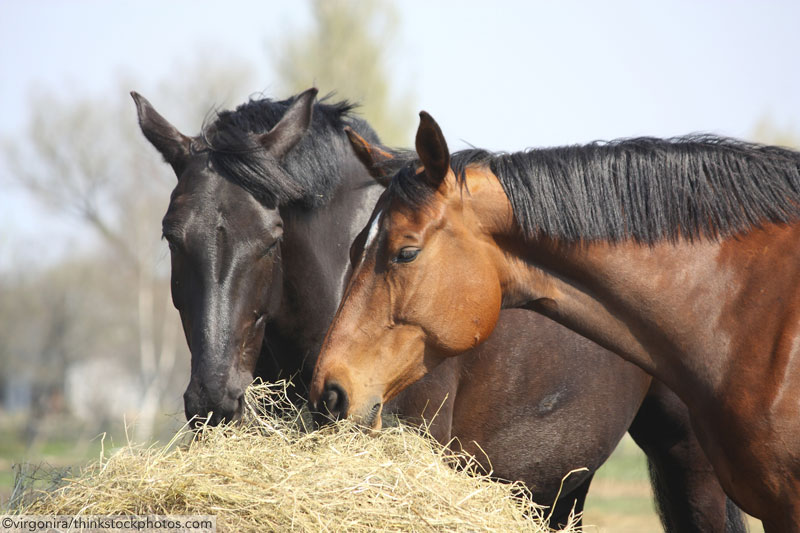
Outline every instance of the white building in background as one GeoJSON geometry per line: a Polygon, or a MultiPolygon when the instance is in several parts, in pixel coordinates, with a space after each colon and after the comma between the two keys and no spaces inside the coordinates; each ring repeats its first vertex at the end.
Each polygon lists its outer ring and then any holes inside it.
{"type": "Polygon", "coordinates": [[[2,383],[2,408],[13,413],[27,411],[31,408],[33,397],[33,389],[32,380],[30,376],[26,374],[16,375],[13,379],[9,379],[2,383]]]}
{"type": "Polygon", "coordinates": [[[75,416],[86,421],[95,421],[100,418],[122,421],[124,416],[129,420],[136,416],[143,394],[143,389],[136,376],[115,360],[95,358],[74,363],[67,368],[65,379],[65,392],[67,408],[75,416]]]}

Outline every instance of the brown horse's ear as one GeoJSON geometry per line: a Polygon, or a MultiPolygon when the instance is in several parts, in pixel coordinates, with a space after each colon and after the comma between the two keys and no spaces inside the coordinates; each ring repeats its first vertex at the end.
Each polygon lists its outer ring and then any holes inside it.
{"type": "Polygon", "coordinates": [[[314,101],[319,91],[315,88],[310,88],[297,96],[278,123],[268,132],[261,135],[259,141],[261,145],[268,150],[275,159],[280,160],[301,140],[311,124],[314,101]]]}
{"type": "Polygon", "coordinates": [[[345,130],[351,145],[359,161],[364,165],[368,172],[377,182],[385,187],[390,183],[391,176],[383,163],[394,158],[392,154],[374,145],[372,145],[352,129],[348,126],[345,130]]]}
{"type": "Polygon", "coordinates": [[[191,139],[180,132],[154,109],[148,100],[136,92],[131,90],[131,95],[135,103],[140,127],[145,136],[162,155],[167,162],[172,166],[178,176],[180,175],[189,158],[191,139]]]}
{"type": "Polygon", "coordinates": [[[450,169],[450,154],[444,137],[436,121],[426,111],[420,111],[420,122],[416,137],[416,150],[423,165],[429,184],[433,187],[438,189],[450,169]]]}

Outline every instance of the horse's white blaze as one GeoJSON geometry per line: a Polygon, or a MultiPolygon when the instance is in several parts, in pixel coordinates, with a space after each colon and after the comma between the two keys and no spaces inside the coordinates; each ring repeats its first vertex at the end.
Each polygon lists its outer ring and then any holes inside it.
{"type": "Polygon", "coordinates": [[[371,224],[367,236],[367,238],[363,247],[361,255],[358,262],[359,265],[363,261],[368,249],[371,244],[375,239],[379,231],[380,219],[382,215],[382,211],[379,211],[376,215],[371,224]]]}
{"type": "Polygon", "coordinates": [[[377,235],[379,230],[380,220],[383,211],[379,211],[375,217],[370,227],[364,247],[365,253],[377,235]]]}

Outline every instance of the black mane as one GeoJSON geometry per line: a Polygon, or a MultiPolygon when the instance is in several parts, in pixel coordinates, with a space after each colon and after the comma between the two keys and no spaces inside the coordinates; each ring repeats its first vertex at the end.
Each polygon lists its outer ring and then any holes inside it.
{"type": "Polygon", "coordinates": [[[268,154],[258,142],[258,135],[269,131],[282,117],[297,96],[281,101],[266,99],[251,100],[232,111],[220,111],[213,122],[203,125],[201,149],[207,149],[213,166],[222,176],[245,189],[262,203],[273,207],[294,202],[310,207],[325,204],[344,173],[339,168],[352,151],[344,131],[344,126],[350,126],[371,143],[380,143],[377,135],[365,121],[352,115],[355,105],[347,101],[329,104],[324,99],[314,104],[311,126],[300,142],[279,162],[268,154]]]}
{"type": "MultiPolygon", "coordinates": [[[[516,221],[528,237],[546,236],[569,242],[606,240],[614,242],[629,239],[650,244],[663,240],[707,238],[719,239],[743,232],[768,222],[790,222],[800,218],[800,152],[709,135],[693,135],[668,139],[638,138],[510,153],[493,153],[478,149],[465,150],[451,155],[451,166],[463,186],[465,169],[471,165],[487,165],[500,181],[511,203],[516,221]]],[[[412,205],[422,205],[430,198],[431,189],[413,176],[419,161],[407,161],[405,166],[392,180],[389,191],[412,205]]]]}

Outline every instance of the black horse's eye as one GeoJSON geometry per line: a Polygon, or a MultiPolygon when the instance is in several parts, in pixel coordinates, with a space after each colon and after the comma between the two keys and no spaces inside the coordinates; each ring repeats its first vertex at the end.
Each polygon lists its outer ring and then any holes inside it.
{"type": "Polygon", "coordinates": [[[397,255],[393,260],[393,262],[398,263],[408,263],[414,261],[417,257],[421,249],[414,247],[405,247],[400,250],[397,255]]]}
{"type": "Polygon", "coordinates": [[[271,256],[276,250],[277,252],[278,246],[282,238],[280,237],[274,241],[264,252],[261,257],[264,257],[271,256]]]}
{"type": "Polygon", "coordinates": [[[171,236],[163,235],[162,234],[162,238],[167,241],[168,247],[171,253],[175,253],[177,252],[179,248],[175,241],[171,236]]]}

